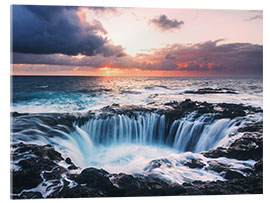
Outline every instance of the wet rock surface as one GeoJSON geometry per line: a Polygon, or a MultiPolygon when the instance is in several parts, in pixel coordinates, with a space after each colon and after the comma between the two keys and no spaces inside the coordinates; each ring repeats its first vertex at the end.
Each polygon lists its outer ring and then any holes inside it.
{"type": "Polygon", "coordinates": [[[151,171],[156,168],[165,167],[163,166],[167,167],[171,167],[172,163],[167,159],[158,159],[156,160],[152,160],[147,167],[144,168],[144,171],[151,171]]]}
{"type": "Polygon", "coordinates": [[[235,90],[227,88],[203,88],[201,89],[200,89],[192,91],[186,91],[183,93],[190,94],[238,94],[235,90]]]}
{"type": "MultiPolygon", "coordinates": [[[[67,172],[67,170],[57,164],[64,159],[61,154],[54,150],[54,149],[51,145],[37,146],[39,145],[18,143],[12,145],[12,149],[14,150],[12,154],[12,160],[14,169],[11,171],[12,175],[11,179],[12,187],[12,192],[13,194],[18,194],[22,192],[20,196],[25,197],[30,195],[31,198],[40,197],[38,193],[30,191],[31,193],[22,191],[25,190],[37,187],[45,181],[52,180],[56,179],[56,180],[60,179],[62,174],[67,172]]],[[[15,195],[14,198],[18,197],[15,195]]]]}
{"type": "MultiPolygon", "coordinates": [[[[162,105],[150,105],[146,106],[142,105],[128,105],[114,104],[105,107],[100,110],[98,117],[102,119],[105,119],[112,116],[117,115],[124,115],[135,118],[140,114],[151,113],[156,113],[161,115],[165,115],[166,125],[169,126],[176,120],[180,119],[186,116],[191,113],[193,113],[194,119],[198,118],[204,114],[211,114],[213,115],[212,119],[222,119],[224,118],[233,119],[237,117],[243,117],[247,115],[262,112],[262,109],[258,107],[246,106],[241,104],[219,103],[211,103],[194,101],[187,99],[181,102],[175,101],[168,102],[162,105]]],[[[83,122],[77,122],[83,124],[85,121],[83,122]]]]}
{"type": "Polygon", "coordinates": [[[43,132],[52,133],[49,129],[44,128],[44,125],[49,126],[55,129],[58,129],[68,133],[74,130],[74,123],[78,124],[80,126],[82,125],[91,118],[92,118],[94,114],[93,112],[81,113],[72,114],[64,113],[23,113],[11,112],[11,119],[13,120],[13,124],[17,120],[19,120],[19,124],[15,125],[13,125],[11,130],[16,133],[28,128],[29,129],[35,129],[43,131],[43,132]],[[43,125],[38,125],[37,126],[37,122],[29,123],[29,120],[38,121],[38,122],[43,124],[43,125]],[[65,126],[64,128],[60,126],[65,126]]]}
{"type": "Polygon", "coordinates": [[[213,114],[213,119],[217,119],[228,118],[232,119],[238,117],[243,117],[249,114],[255,113],[262,112],[262,109],[258,107],[246,106],[241,104],[219,103],[218,104],[212,103],[194,101],[187,99],[181,102],[173,101],[158,106],[152,105],[144,106],[146,105],[129,105],[113,104],[109,106],[104,107],[96,114],[97,112],[78,113],[78,115],[66,114],[51,113],[45,114],[22,114],[15,112],[10,113],[12,117],[16,122],[16,119],[20,119],[20,124],[18,125],[12,126],[12,132],[18,132],[24,129],[29,128],[33,128],[33,126],[38,130],[46,131],[43,126],[37,126],[34,122],[32,126],[29,126],[29,118],[38,120],[44,124],[49,126],[63,131],[68,133],[74,130],[74,122],[79,126],[84,125],[90,118],[97,117],[103,119],[115,115],[126,115],[130,117],[135,117],[139,114],[148,113],[157,113],[161,115],[165,115],[166,120],[169,124],[178,119],[182,118],[188,114],[194,112],[194,118],[198,118],[200,116],[204,114],[213,114]],[[64,125],[68,128],[63,128],[58,125],[64,125]],[[26,122],[23,121],[24,118],[26,122]]]}
{"type": "Polygon", "coordinates": [[[184,165],[189,167],[190,168],[202,168],[206,165],[203,163],[202,162],[202,161],[198,159],[191,159],[191,161],[185,163],[184,165]]]}
{"type": "MultiPolygon", "coordinates": [[[[59,165],[59,162],[64,160],[59,153],[54,150],[52,146],[42,146],[19,143],[12,146],[15,149],[13,155],[14,161],[21,159],[22,152],[26,154],[33,154],[25,160],[17,163],[20,168],[19,170],[12,171],[12,193],[11,197],[15,199],[44,198],[41,193],[31,189],[42,185],[46,185],[47,181],[51,183],[47,188],[54,188],[45,198],[68,198],[91,197],[106,197],[129,196],[156,196],[179,195],[206,195],[229,194],[262,194],[262,168],[263,163],[262,158],[256,163],[253,170],[249,171],[248,176],[245,176],[238,172],[231,169],[229,164],[221,164],[218,162],[209,163],[208,170],[212,170],[223,175],[228,181],[216,181],[208,182],[196,181],[189,183],[185,183],[181,185],[164,181],[153,176],[135,176],[122,173],[118,174],[110,174],[106,171],[102,169],[92,168],[86,168],[77,174],[59,165]]],[[[192,159],[184,165],[193,168],[200,168],[206,166],[198,159],[192,159]]],[[[160,164],[171,164],[164,160],[152,162],[153,168],[160,167],[160,164]]],[[[64,162],[73,163],[69,159],[64,162]]]]}
{"type": "Polygon", "coordinates": [[[165,104],[165,106],[169,106],[173,108],[164,112],[168,117],[172,117],[177,120],[180,116],[180,118],[187,114],[187,113],[196,112],[196,116],[194,117],[198,117],[206,113],[210,113],[214,114],[214,118],[216,119],[227,118],[232,118],[245,116],[248,114],[253,113],[262,112],[262,110],[263,109],[254,107],[241,105],[242,104],[237,104],[221,103],[215,104],[204,102],[191,101],[190,99],[186,99],[185,101],[181,102],[175,102],[177,101],[170,102],[165,104]]]}
{"type": "Polygon", "coordinates": [[[242,160],[249,160],[247,159],[260,160],[263,156],[263,143],[262,126],[262,122],[261,122],[250,125],[244,128],[240,128],[239,131],[242,132],[245,130],[247,131],[238,139],[233,142],[228,148],[220,147],[202,153],[204,156],[213,158],[224,157],[237,159],[242,160]],[[257,129],[255,133],[254,129],[257,129]],[[247,132],[250,131],[252,132],[247,132]]]}
{"type": "Polygon", "coordinates": [[[70,170],[75,170],[79,168],[75,166],[75,165],[69,157],[65,159],[65,162],[69,165],[68,168],[70,170]]]}
{"type": "MultiPolygon", "coordinates": [[[[143,196],[191,195],[245,194],[261,194],[263,191],[263,152],[262,122],[257,122],[240,129],[237,131],[244,134],[237,139],[227,148],[221,147],[200,153],[204,156],[212,158],[225,157],[234,159],[245,160],[251,159],[257,161],[253,169],[249,171],[245,171],[245,175],[238,171],[234,171],[229,164],[222,164],[218,162],[209,162],[206,170],[211,170],[222,175],[227,181],[214,181],[210,182],[196,181],[189,183],[178,184],[170,183],[152,176],[136,176],[122,173],[118,174],[110,174],[103,169],[91,168],[84,169],[80,172],[76,172],[77,168],[70,158],[64,159],[60,153],[55,150],[53,146],[49,145],[38,146],[40,145],[22,143],[12,144],[11,149],[12,166],[11,179],[12,186],[11,191],[11,198],[16,199],[45,198],[68,198],[91,197],[143,196]],[[39,192],[37,188],[43,188],[47,195],[39,192]]],[[[250,113],[262,112],[261,108],[257,108],[233,104],[211,104],[204,102],[194,102],[190,100],[186,100],[182,102],[172,102],[165,104],[163,109],[151,107],[151,108],[128,106],[114,105],[104,108],[104,115],[109,115],[112,113],[129,114],[134,117],[136,112],[152,112],[163,113],[168,119],[172,121],[181,117],[188,113],[196,111],[196,117],[206,113],[213,113],[216,118],[232,118],[244,116],[250,113]]],[[[200,159],[192,159],[184,164],[187,167],[200,169],[207,167],[200,159]]],[[[71,129],[73,122],[83,123],[89,119],[90,112],[88,116],[82,117],[80,121],[76,118],[65,115],[68,119],[63,123],[71,129]]],[[[151,161],[147,170],[152,170],[163,165],[169,166],[170,162],[165,159],[151,161]]],[[[55,116],[43,118],[44,122],[56,127],[58,122],[64,118],[55,116]]],[[[24,115],[15,114],[13,118],[28,116],[24,115]]],[[[12,132],[16,132],[16,127],[12,132]]],[[[22,125],[21,128],[26,127],[22,125]]]]}

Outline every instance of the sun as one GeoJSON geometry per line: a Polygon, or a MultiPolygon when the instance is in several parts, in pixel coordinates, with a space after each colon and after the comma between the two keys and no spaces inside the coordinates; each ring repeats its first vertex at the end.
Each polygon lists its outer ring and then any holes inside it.
{"type": "Polygon", "coordinates": [[[98,70],[102,72],[100,73],[105,76],[109,76],[116,75],[118,74],[119,70],[115,68],[105,67],[101,68],[98,70]]]}

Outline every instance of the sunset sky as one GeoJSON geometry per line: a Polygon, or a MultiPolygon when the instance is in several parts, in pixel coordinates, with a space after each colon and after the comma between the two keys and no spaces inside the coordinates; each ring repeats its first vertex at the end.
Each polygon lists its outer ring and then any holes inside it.
{"type": "Polygon", "coordinates": [[[212,10],[131,8],[89,7],[30,6],[12,5],[12,75],[86,75],[109,76],[213,76],[262,77],[263,60],[263,12],[256,10],[212,10]]]}

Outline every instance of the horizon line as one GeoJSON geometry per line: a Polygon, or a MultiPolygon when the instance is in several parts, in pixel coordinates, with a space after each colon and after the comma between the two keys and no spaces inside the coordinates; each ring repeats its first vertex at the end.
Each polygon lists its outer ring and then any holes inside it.
{"type": "Polygon", "coordinates": [[[115,76],[103,75],[27,75],[21,74],[23,75],[18,74],[12,75],[14,74],[10,74],[10,77],[17,76],[35,77],[153,77],[166,78],[164,77],[171,78],[263,78],[263,74],[262,76],[153,76],[155,75],[151,76],[122,76],[118,75],[120,76],[113,75],[115,76]]]}

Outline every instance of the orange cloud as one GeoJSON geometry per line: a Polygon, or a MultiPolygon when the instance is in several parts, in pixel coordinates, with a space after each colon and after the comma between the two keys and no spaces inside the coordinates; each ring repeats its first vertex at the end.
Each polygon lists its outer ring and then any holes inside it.
{"type": "MultiPolygon", "coordinates": [[[[224,76],[262,76],[262,46],[246,43],[236,43],[217,45],[220,40],[216,40],[192,45],[175,44],[169,45],[163,48],[153,50],[146,54],[140,54],[134,57],[127,55],[119,57],[115,56],[105,57],[101,55],[93,56],[85,56],[81,54],[73,56],[55,54],[47,55],[13,53],[13,64],[42,64],[58,66],[63,66],[62,70],[67,72],[78,66],[80,70],[72,71],[79,74],[86,75],[90,74],[102,75],[137,76],[150,75],[155,76],[159,75],[164,76],[205,76],[209,75],[224,76]],[[70,66],[73,68],[68,68],[70,66]]],[[[54,71],[51,69],[45,69],[44,66],[40,73],[44,73],[45,70],[54,71]]],[[[55,71],[59,71],[57,68],[55,71]]]]}

